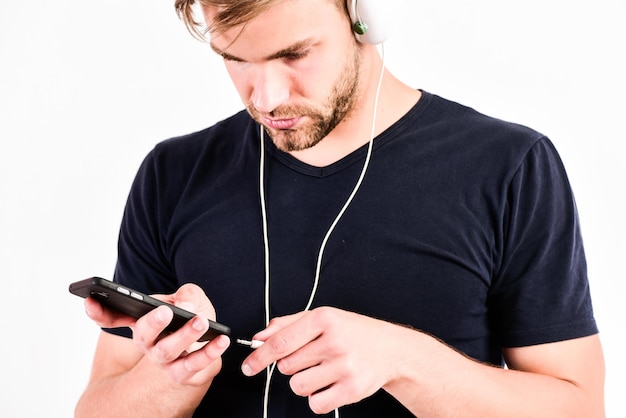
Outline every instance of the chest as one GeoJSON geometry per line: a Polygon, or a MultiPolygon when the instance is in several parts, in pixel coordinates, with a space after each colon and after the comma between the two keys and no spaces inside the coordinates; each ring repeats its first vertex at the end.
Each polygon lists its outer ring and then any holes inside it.
{"type": "MultiPolygon", "coordinates": [[[[457,183],[454,177],[426,177],[420,167],[390,166],[381,162],[372,164],[359,191],[332,231],[323,250],[322,242],[354,186],[361,168],[359,163],[328,176],[303,175],[280,164],[268,165],[266,191],[270,274],[269,297],[272,317],[302,311],[312,294],[317,264],[320,263],[319,283],[313,298],[313,306],[329,305],[407,325],[432,333],[449,342],[475,340],[488,334],[487,299],[497,241],[488,199],[473,198],[477,192],[457,183]]],[[[220,199],[210,196],[200,197],[207,202],[183,217],[190,224],[176,237],[175,266],[180,282],[193,281],[202,285],[216,307],[219,321],[229,324],[236,335],[250,335],[263,327],[265,291],[264,243],[258,188],[252,176],[241,176],[220,199]]]]}

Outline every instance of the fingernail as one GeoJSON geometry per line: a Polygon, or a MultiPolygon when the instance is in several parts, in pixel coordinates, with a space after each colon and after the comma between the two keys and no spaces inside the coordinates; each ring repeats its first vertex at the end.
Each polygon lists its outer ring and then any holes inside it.
{"type": "Polygon", "coordinates": [[[206,328],[205,323],[202,319],[202,318],[196,316],[196,317],[193,318],[192,323],[192,327],[197,331],[202,331],[206,328]]]}
{"type": "Polygon", "coordinates": [[[217,344],[219,348],[223,349],[227,348],[230,344],[230,339],[225,337],[218,337],[217,342],[217,344]]]}
{"type": "Polygon", "coordinates": [[[88,316],[91,317],[92,315],[92,314],[89,308],[87,303],[85,303],[84,306],[85,311],[88,316]]]}
{"type": "Polygon", "coordinates": [[[250,376],[252,375],[252,371],[250,367],[247,363],[244,363],[241,368],[242,371],[244,375],[249,377],[250,376]]]}
{"type": "Polygon", "coordinates": [[[171,312],[170,308],[164,307],[160,307],[156,309],[156,315],[155,315],[157,320],[162,323],[169,323],[170,319],[169,311],[171,312]]]}

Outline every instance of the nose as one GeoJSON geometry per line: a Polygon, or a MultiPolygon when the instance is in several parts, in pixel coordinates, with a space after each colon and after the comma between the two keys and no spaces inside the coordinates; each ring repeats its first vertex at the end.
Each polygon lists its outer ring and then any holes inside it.
{"type": "Polygon", "coordinates": [[[270,62],[256,69],[252,82],[251,102],[258,111],[262,113],[269,113],[287,101],[289,97],[289,81],[288,77],[272,66],[270,62]]]}

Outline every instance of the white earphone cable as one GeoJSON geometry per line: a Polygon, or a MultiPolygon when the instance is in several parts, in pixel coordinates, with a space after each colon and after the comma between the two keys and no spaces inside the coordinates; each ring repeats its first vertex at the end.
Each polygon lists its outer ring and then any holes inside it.
{"type": "MultiPolygon", "coordinates": [[[[314,282],[310,297],[304,310],[307,311],[311,308],[318,286],[320,278],[322,260],[326,245],[333,231],[355,196],[361,185],[370,163],[375,135],[376,117],[378,106],[378,102],[384,74],[385,63],[384,44],[381,44],[381,54],[382,58],[380,75],[378,81],[373,109],[371,130],[367,153],[364,164],[359,177],[351,193],[332,223],[324,237],[318,254],[314,282]]],[[[265,324],[268,325],[270,321],[270,255],[268,231],[268,226],[264,180],[265,155],[264,134],[264,129],[262,125],[260,127],[260,159],[259,188],[261,207],[264,253],[265,275],[265,293],[264,297],[265,309],[265,324]]],[[[264,400],[263,417],[268,418],[269,402],[269,391],[271,382],[271,378],[276,366],[275,362],[267,368],[266,381],[264,393],[264,400]]],[[[339,418],[339,410],[336,408],[334,412],[335,418],[339,418]]]]}
{"type": "MultiPolygon", "coordinates": [[[[265,314],[265,326],[269,325],[270,317],[270,262],[270,257],[268,233],[268,227],[264,180],[265,152],[264,139],[264,131],[263,126],[260,126],[260,131],[261,143],[259,183],[259,187],[261,207],[262,226],[264,250],[265,282],[264,298],[265,314]]],[[[272,363],[267,369],[264,393],[264,400],[263,417],[268,418],[268,413],[269,391],[271,380],[276,363],[272,363]]]]}
{"type": "Polygon", "coordinates": [[[384,73],[384,45],[381,45],[382,65],[378,81],[373,111],[370,139],[368,145],[368,149],[365,161],[361,173],[353,190],[327,232],[322,242],[318,255],[314,283],[310,298],[304,310],[306,311],[310,309],[319,283],[321,268],[322,258],[327,242],[336,226],[358,191],[364,178],[370,162],[375,134],[375,122],[378,105],[378,101],[384,73]]]}

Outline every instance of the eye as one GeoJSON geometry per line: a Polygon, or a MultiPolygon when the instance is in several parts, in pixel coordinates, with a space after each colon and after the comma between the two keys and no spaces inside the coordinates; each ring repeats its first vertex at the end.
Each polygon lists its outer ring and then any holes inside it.
{"type": "Polygon", "coordinates": [[[285,54],[283,57],[285,60],[292,61],[296,61],[305,58],[309,53],[309,49],[298,51],[293,51],[285,54]]]}
{"type": "Polygon", "coordinates": [[[223,56],[224,64],[230,68],[244,69],[248,68],[250,64],[248,62],[235,58],[233,58],[229,56],[223,56]]]}
{"type": "Polygon", "coordinates": [[[246,62],[237,57],[231,55],[225,52],[220,51],[216,51],[222,58],[225,63],[233,63],[240,64],[244,62],[246,62]]]}
{"type": "Polygon", "coordinates": [[[239,59],[226,55],[222,55],[222,57],[225,62],[232,63],[242,63],[243,61],[239,59]]]}

